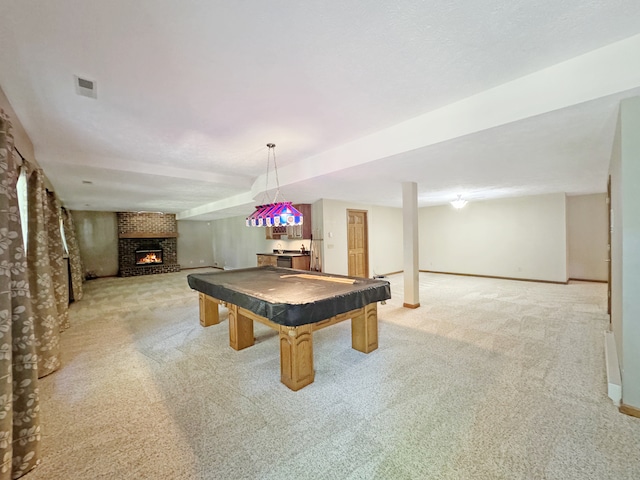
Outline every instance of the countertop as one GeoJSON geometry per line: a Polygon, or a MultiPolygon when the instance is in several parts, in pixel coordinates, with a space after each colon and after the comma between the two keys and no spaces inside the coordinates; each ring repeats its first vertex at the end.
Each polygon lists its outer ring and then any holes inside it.
{"type": "Polygon", "coordinates": [[[274,256],[281,257],[295,257],[308,256],[310,255],[309,251],[305,251],[305,253],[302,253],[298,250],[290,251],[292,250],[283,250],[282,253],[277,252],[261,253],[257,253],[256,255],[274,256]]]}

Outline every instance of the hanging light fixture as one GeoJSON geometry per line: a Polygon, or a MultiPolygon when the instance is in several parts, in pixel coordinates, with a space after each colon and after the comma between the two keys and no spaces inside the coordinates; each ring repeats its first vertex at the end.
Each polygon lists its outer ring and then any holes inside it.
{"type": "Polygon", "coordinates": [[[272,202],[256,206],[254,212],[246,218],[246,226],[252,227],[263,227],[286,226],[301,225],[303,222],[303,215],[288,202],[284,201],[277,202],[278,196],[280,195],[278,174],[275,153],[275,144],[267,143],[268,151],[265,191],[263,196],[268,202],[268,184],[269,168],[271,156],[273,156],[274,169],[276,180],[276,191],[272,202]]]}
{"type": "Polygon", "coordinates": [[[460,193],[457,197],[457,199],[451,202],[450,202],[453,207],[457,209],[460,209],[464,207],[467,203],[467,201],[462,199],[460,193]]]}

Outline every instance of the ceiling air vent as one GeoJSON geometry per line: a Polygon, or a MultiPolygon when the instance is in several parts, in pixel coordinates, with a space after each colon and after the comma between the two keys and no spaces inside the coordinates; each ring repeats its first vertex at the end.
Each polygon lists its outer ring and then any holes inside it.
{"type": "Polygon", "coordinates": [[[75,77],[76,94],[84,96],[91,98],[97,98],[97,82],[83,78],[76,76],[75,77]]]}

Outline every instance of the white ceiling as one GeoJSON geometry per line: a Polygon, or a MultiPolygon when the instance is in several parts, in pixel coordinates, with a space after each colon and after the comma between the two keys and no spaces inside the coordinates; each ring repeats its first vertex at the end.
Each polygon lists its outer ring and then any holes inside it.
{"type": "Polygon", "coordinates": [[[268,142],[275,142],[282,197],[293,202],[312,202],[320,198],[401,207],[403,182],[418,182],[419,206],[444,204],[460,193],[470,200],[559,192],[578,194],[604,192],[619,100],[640,93],[640,3],[636,1],[550,0],[424,1],[412,0],[272,1],[248,0],[231,2],[154,0],[94,2],[67,0],[53,2],[0,0],[0,85],[31,138],[38,159],[63,203],[70,209],[116,211],[160,211],[177,213],[179,218],[210,219],[250,213],[252,205],[263,200],[268,142]],[[97,100],[76,95],[73,75],[97,81],[97,100]]]}

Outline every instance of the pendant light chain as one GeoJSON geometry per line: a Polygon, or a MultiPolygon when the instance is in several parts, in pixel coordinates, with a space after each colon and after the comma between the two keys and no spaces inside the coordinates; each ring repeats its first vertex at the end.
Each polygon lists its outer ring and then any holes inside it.
{"type": "Polygon", "coordinates": [[[273,154],[273,158],[274,168],[276,180],[276,192],[274,196],[274,199],[272,203],[276,203],[278,197],[280,193],[280,189],[278,173],[276,159],[275,148],[275,144],[268,144],[271,145],[270,150],[272,150],[273,154]]]}
{"type": "Polygon", "coordinates": [[[265,190],[263,194],[263,200],[266,200],[265,204],[256,206],[256,210],[246,218],[246,225],[250,227],[282,227],[298,225],[302,225],[303,221],[303,214],[290,203],[283,199],[279,202],[277,201],[280,194],[280,188],[275,151],[275,144],[268,142],[267,169],[265,179],[265,190]],[[273,201],[269,203],[268,193],[269,183],[269,170],[271,155],[273,152],[273,159],[276,182],[276,190],[273,201]]]}
{"type": "Polygon", "coordinates": [[[274,170],[275,174],[276,182],[276,190],[273,201],[270,203],[276,203],[278,197],[280,193],[280,189],[278,173],[276,160],[275,147],[276,145],[272,143],[267,144],[268,149],[267,162],[266,176],[265,183],[265,190],[263,198],[266,198],[267,203],[269,200],[268,196],[269,182],[269,170],[271,155],[273,155],[274,170]]]}
{"type": "Polygon", "coordinates": [[[271,149],[276,146],[275,145],[270,143],[271,144],[267,144],[268,150],[267,161],[266,170],[265,189],[262,196],[262,202],[265,203],[269,203],[268,190],[269,167],[270,165],[270,155],[271,149]]]}

